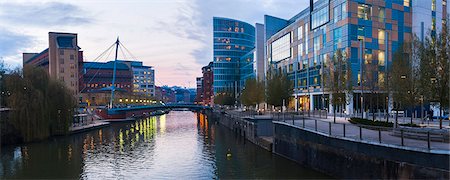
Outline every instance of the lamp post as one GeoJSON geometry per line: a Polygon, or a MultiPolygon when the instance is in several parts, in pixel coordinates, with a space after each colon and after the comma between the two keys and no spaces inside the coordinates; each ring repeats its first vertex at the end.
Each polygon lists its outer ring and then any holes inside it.
{"type": "Polygon", "coordinates": [[[365,112],[364,103],[364,91],[363,71],[364,67],[363,62],[364,64],[363,57],[363,46],[364,40],[362,39],[358,39],[359,43],[360,55],[360,81],[361,95],[360,100],[361,98],[361,117],[363,120],[364,116],[364,110],[365,112]]]}
{"type": "Polygon", "coordinates": [[[295,105],[295,112],[298,112],[298,80],[297,76],[298,66],[299,58],[300,54],[298,54],[296,60],[296,61],[294,65],[294,79],[295,83],[294,88],[296,89],[294,89],[295,105]]]}

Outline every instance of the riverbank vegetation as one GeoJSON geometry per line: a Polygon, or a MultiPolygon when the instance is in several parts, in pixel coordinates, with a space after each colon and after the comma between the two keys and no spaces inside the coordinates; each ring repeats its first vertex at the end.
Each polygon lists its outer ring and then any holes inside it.
{"type": "Polygon", "coordinates": [[[21,70],[16,70],[5,76],[2,80],[3,87],[7,95],[2,97],[5,98],[5,106],[11,109],[8,114],[8,118],[4,122],[2,121],[2,143],[17,143],[41,140],[53,135],[59,135],[66,134],[72,122],[74,111],[76,104],[75,100],[70,90],[60,81],[49,77],[48,73],[44,69],[40,68],[26,66],[21,70]]]}

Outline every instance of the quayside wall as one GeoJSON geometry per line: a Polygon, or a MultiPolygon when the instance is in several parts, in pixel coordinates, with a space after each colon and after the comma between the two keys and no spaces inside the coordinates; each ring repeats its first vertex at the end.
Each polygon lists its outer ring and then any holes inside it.
{"type": "Polygon", "coordinates": [[[274,122],[274,136],[273,153],[280,155],[304,165],[337,178],[347,178],[408,179],[449,179],[450,156],[448,151],[426,150],[377,143],[357,140],[339,137],[334,137],[324,133],[313,132],[313,131],[281,122],[274,122]]]}

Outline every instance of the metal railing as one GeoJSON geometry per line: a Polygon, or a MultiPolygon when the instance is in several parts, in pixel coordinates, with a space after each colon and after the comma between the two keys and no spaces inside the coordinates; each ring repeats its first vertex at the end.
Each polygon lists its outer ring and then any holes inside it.
{"type": "Polygon", "coordinates": [[[422,130],[418,132],[412,129],[383,127],[362,125],[357,125],[346,123],[334,123],[330,121],[319,120],[317,119],[302,118],[300,119],[275,119],[273,120],[284,122],[301,128],[306,129],[336,137],[348,138],[361,141],[376,142],[374,143],[393,145],[426,149],[430,150],[435,149],[450,150],[450,146],[448,142],[448,132],[442,130],[434,129],[422,130]]]}

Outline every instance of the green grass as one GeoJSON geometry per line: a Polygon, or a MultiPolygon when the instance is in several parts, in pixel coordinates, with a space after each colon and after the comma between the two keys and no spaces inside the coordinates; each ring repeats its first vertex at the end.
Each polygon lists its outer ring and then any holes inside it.
{"type": "Polygon", "coordinates": [[[393,123],[392,122],[378,121],[374,121],[366,119],[356,118],[350,118],[349,122],[351,122],[353,124],[359,124],[372,126],[389,127],[393,127],[393,123]]]}

